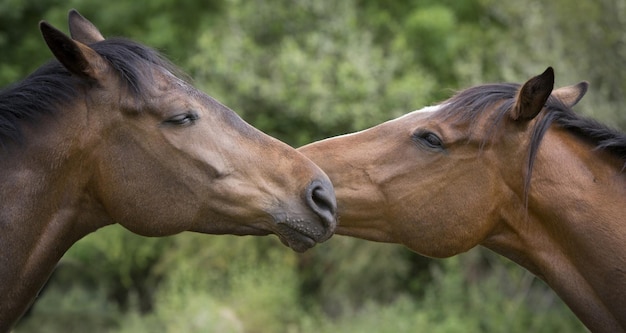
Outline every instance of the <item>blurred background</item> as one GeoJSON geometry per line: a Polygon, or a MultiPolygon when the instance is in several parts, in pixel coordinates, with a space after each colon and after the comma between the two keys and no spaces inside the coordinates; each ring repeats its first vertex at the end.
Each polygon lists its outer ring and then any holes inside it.
{"type": "MultiPolygon", "coordinates": [[[[252,125],[296,147],[315,140],[359,130],[450,97],[454,91],[484,82],[522,82],[552,65],[556,70],[556,87],[589,80],[591,89],[575,110],[621,129],[626,130],[626,0],[531,0],[511,2],[496,0],[425,0],[421,1],[329,0],[153,0],[149,1],[25,0],[1,0],[0,7],[0,81],[2,87],[20,79],[51,58],[38,30],[37,23],[43,18],[67,33],[67,11],[74,7],[95,24],[105,36],[125,36],[158,49],[193,78],[195,85],[231,108],[252,125]]],[[[587,331],[551,290],[525,270],[495,254],[480,248],[452,258],[435,260],[420,256],[398,245],[382,244],[337,236],[303,254],[295,254],[273,237],[214,236],[186,233],[166,238],[142,238],[114,225],[86,237],[69,250],[33,308],[16,327],[15,332],[238,332],[583,332],[587,331]]]]}

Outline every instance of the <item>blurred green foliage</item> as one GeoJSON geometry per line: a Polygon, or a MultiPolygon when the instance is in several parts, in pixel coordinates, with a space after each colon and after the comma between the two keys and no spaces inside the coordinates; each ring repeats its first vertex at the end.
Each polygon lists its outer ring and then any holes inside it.
{"type": "MultiPolygon", "coordinates": [[[[226,0],[160,0],[149,2],[66,0],[4,0],[0,5],[0,87],[16,81],[52,57],[38,33],[37,22],[43,18],[66,31],[66,12],[74,7],[98,26],[105,36],[123,35],[159,49],[193,77],[195,85],[226,104],[254,126],[297,147],[317,139],[359,130],[449,97],[453,91],[476,84],[497,81],[520,82],[554,65],[558,87],[589,79],[592,88],[577,110],[626,130],[625,97],[626,27],[624,1],[612,0],[551,1],[527,0],[524,4],[492,0],[388,1],[367,0],[323,1],[288,0],[260,1],[226,0]]],[[[338,236],[304,254],[295,254],[273,237],[212,236],[187,233],[167,238],[142,238],[114,225],[85,237],[69,251],[31,312],[23,319],[14,332],[101,332],[438,332],[582,332],[586,330],[554,293],[528,272],[494,254],[480,249],[446,260],[432,260],[417,255],[397,245],[375,243],[338,236]]]]}

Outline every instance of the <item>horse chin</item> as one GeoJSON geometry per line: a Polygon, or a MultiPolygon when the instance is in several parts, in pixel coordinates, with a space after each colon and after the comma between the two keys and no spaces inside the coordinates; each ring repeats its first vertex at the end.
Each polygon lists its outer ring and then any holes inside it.
{"type": "Polygon", "coordinates": [[[319,242],[307,233],[303,231],[293,227],[285,223],[278,223],[276,233],[283,244],[289,247],[295,251],[300,253],[304,252],[309,249],[316,245],[319,242]]]}
{"type": "Polygon", "coordinates": [[[258,236],[272,234],[276,234],[282,243],[286,246],[297,252],[301,253],[311,248],[317,244],[327,240],[333,234],[328,232],[327,232],[322,228],[311,227],[311,222],[306,222],[302,219],[287,219],[285,220],[279,220],[273,223],[273,227],[269,228],[263,227],[248,227],[244,229],[240,229],[242,235],[256,235],[258,236]]]}
{"type": "Polygon", "coordinates": [[[188,230],[190,231],[209,234],[221,234],[262,236],[272,234],[276,234],[282,243],[286,246],[297,252],[303,252],[311,248],[317,244],[325,241],[331,237],[333,233],[324,229],[321,225],[317,226],[313,226],[311,221],[305,219],[289,218],[283,217],[270,219],[246,225],[239,225],[235,228],[229,223],[210,224],[210,227],[198,227],[188,230]]]}

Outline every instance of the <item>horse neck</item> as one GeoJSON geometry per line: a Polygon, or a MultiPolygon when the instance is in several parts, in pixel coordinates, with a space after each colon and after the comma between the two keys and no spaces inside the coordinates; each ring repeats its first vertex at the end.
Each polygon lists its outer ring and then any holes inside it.
{"type": "Polygon", "coordinates": [[[512,259],[542,278],[561,297],[588,328],[595,332],[616,332],[626,330],[626,269],[626,255],[623,248],[626,243],[626,225],[623,220],[626,215],[626,176],[622,171],[622,162],[607,153],[599,151],[562,130],[551,129],[547,132],[539,151],[533,172],[529,197],[528,209],[518,214],[510,214],[501,233],[486,241],[484,245],[512,259]]]}
{"type": "Polygon", "coordinates": [[[80,158],[73,145],[70,131],[61,115],[55,115],[55,119],[46,119],[46,125],[40,125],[36,131],[28,126],[24,128],[25,139],[22,145],[9,146],[0,157],[0,191],[3,197],[0,203],[0,243],[2,247],[0,258],[0,294],[4,296],[0,304],[0,331],[9,330],[3,325],[9,325],[20,316],[50,275],[59,259],[74,242],[104,223],[94,209],[94,203],[86,190],[88,186],[88,174],[84,171],[89,169],[89,161],[80,158]]]}

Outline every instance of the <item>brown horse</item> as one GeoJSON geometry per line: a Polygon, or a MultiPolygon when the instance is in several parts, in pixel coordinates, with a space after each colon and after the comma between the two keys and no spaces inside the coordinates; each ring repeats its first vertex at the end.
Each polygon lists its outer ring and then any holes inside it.
{"type": "Polygon", "coordinates": [[[149,236],[165,236],[187,231],[215,234],[262,235],[274,233],[287,245],[297,251],[303,251],[331,237],[336,224],[334,191],[328,177],[308,159],[291,147],[262,133],[245,122],[232,111],[181,79],[174,67],[151,49],[126,39],[105,39],[92,24],[74,10],[69,13],[70,38],[45,22],[39,24],[44,39],[57,60],[45,65],[24,80],[0,92],[0,296],[0,332],[8,331],[29,305],[63,254],[77,240],[103,226],[118,223],[138,234],[149,236]]]}
{"type": "Polygon", "coordinates": [[[423,255],[435,257],[450,257],[480,244],[516,262],[547,282],[591,331],[598,332],[620,332],[626,329],[626,141],[626,135],[573,113],[571,109],[583,96],[587,89],[586,82],[553,90],[554,72],[550,69],[522,84],[489,84],[466,89],[439,105],[416,111],[366,130],[310,144],[299,149],[326,171],[335,186],[340,217],[337,233],[376,241],[400,243],[423,255]]]}

